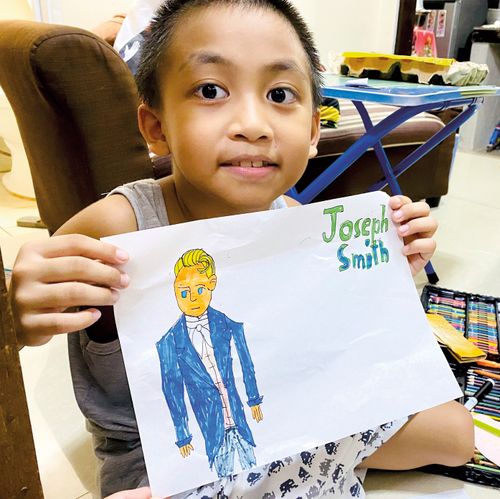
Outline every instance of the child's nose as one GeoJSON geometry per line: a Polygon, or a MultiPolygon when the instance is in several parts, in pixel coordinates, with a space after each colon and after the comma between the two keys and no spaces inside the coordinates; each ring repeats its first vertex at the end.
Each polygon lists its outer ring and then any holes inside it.
{"type": "Polygon", "coordinates": [[[235,140],[246,140],[251,142],[262,141],[267,141],[273,138],[273,130],[269,121],[268,112],[265,105],[254,98],[249,97],[240,100],[234,111],[234,116],[229,131],[231,138],[235,140]]]}

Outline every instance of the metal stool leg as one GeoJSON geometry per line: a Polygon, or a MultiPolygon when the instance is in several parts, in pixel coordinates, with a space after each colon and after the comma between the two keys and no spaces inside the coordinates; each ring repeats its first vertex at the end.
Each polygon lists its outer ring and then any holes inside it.
{"type": "MultiPolygon", "coordinates": [[[[374,149],[384,174],[393,194],[398,195],[402,194],[402,191],[396,178],[389,160],[384,150],[380,141],[374,144],[374,149]]],[[[373,124],[362,102],[358,101],[353,101],[353,102],[359,113],[363,121],[365,127],[367,131],[373,128],[373,124]]],[[[429,283],[436,284],[439,280],[439,278],[430,261],[425,265],[425,270],[429,283]]]]}

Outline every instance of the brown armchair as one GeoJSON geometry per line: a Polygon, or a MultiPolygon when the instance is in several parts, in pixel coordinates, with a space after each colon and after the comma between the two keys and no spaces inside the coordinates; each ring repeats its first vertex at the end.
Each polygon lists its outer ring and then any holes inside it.
{"type": "Polygon", "coordinates": [[[0,26],[0,84],[10,102],[15,114],[28,158],[41,218],[52,232],[73,215],[118,185],[141,178],[154,177],[153,166],[149,158],[147,147],[138,129],[136,115],[138,100],[135,82],[126,65],[115,51],[102,39],[82,29],[27,21],[1,21],[0,26]]]}

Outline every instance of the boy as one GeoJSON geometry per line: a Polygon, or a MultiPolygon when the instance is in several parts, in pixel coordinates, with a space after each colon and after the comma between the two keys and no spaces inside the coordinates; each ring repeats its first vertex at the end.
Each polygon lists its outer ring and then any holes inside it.
{"type": "MultiPolygon", "coordinates": [[[[130,279],[116,267],[128,259],[122,251],[96,239],[104,236],[199,219],[286,207],[297,203],[282,195],[300,179],[309,158],[315,155],[319,134],[319,61],[311,37],[299,15],[286,0],[170,0],[161,7],[153,24],[137,77],[142,102],[138,114],[140,128],[152,151],[160,155],[173,154],[173,175],[157,182],[140,182],[120,188],[71,219],[49,241],[27,245],[21,249],[13,273],[11,292],[20,341],[27,345],[44,344],[55,334],[82,330],[69,336],[69,351],[76,397],[94,436],[97,457],[101,459],[100,477],[103,495],[148,484],[119,344],[113,329],[101,319],[98,336],[91,327],[101,316],[100,306],[112,305],[130,279]],[[68,307],[82,307],[77,311],[63,313],[68,307]]],[[[266,466],[251,474],[245,472],[185,494],[180,497],[244,496],[249,497],[292,497],[340,494],[361,497],[363,492],[353,470],[357,466],[404,470],[431,463],[460,465],[473,454],[473,433],[470,415],[458,404],[451,402],[415,415],[408,420],[388,423],[377,428],[266,466]],[[323,479],[320,472],[323,459],[335,459],[335,472],[323,479]]],[[[436,225],[426,205],[401,196],[390,199],[392,215],[405,242],[404,251],[414,274],[421,270],[433,253],[436,225]]],[[[149,495],[148,488],[135,493],[149,495]]]]}

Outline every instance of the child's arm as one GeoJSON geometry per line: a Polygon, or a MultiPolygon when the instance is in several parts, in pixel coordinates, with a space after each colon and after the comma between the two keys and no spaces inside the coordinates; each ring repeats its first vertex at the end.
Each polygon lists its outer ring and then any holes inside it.
{"type": "Polygon", "coordinates": [[[430,215],[430,207],[424,202],[412,202],[410,198],[403,196],[392,196],[389,201],[389,206],[393,210],[392,217],[393,222],[399,225],[398,232],[404,239],[404,245],[403,252],[407,256],[413,276],[423,269],[432,256],[436,248],[436,243],[433,237],[437,229],[437,223],[434,218],[430,215]]]}
{"type": "Polygon", "coordinates": [[[110,19],[101,23],[93,28],[91,31],[95,34],[104,39],[108,43],[113,46],[117,35],[125,19],[126,14],[116,14],[110,19]]]}
{"type": "Polygon", "coordinates": [[[128,286],[128,277],[116,268],[128,259],[126,254],[108,243],[100,242],[97,237],[135,230],[136,224],[132,208],[124,197],[116,195],[97,202],[76,215],[58,230],[55,236],[47,240],[28,243],[22,247],[14,265],[10,289],[10,295],[19,345],[40,345],[48,342],[54,334],[69,333],[89,326],[98,320],[100,312],[92,307],[110,305],[117,301],[118,289],[128,286]],[[64,312],[68,307],[86,307],[81,311],[64,312]]]}

